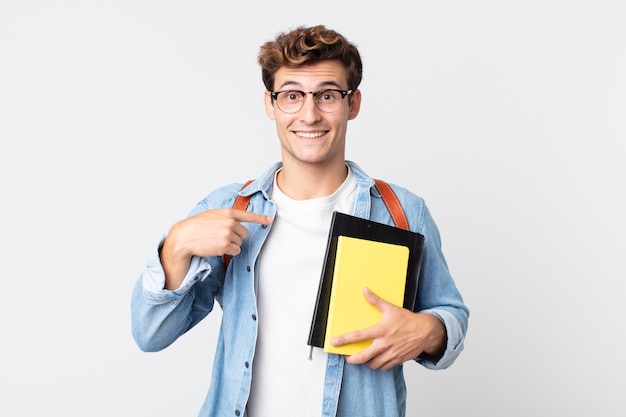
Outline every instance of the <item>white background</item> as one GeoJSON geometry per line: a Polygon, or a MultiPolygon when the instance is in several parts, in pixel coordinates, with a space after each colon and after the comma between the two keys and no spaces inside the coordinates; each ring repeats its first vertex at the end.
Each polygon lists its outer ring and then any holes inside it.
{"type": "Polygon", "coordinates": [[[259,45],[285,29],[321,23],[341,32],[360,47],[364,63],[362,113],[349,126],[347,154],[373,176],[402,184],[425,198],[440,228],[449,265],[472,313],[465,351],[449,370],[432,371],[407,363],[408,416],[536,417],[541,416],[626,416],[626,310],[625,223],[626,89],[626,3],[622,1],[416,1],[227,1],[16,1],[0,3],[0,144],[2,297],[0,304],[0,415],[8,417],[196,416],[208,387],[219,311],[163,352],[141,353],[130,336],[129,302],[132,287],[151,248],[171,224],[185,216],[200,198],[219,185],[255,177],[280,157],[273,125],[262,108],[263,87],[255,58],[259,45]]]}

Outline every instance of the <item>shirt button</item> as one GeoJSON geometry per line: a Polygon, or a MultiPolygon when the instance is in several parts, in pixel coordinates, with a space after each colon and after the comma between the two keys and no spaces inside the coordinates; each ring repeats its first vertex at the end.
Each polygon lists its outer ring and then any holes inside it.
{"type": "Polygon", "coordinates": [[[247,266],[246,268],[249,273],[251,270],[250,266],[247,266]]]}
{"type": "Polygon", "coordinates": [[[235,414],[236,416],[240,416],[240,411],[239,410],[235,410],[235,414]]]}
{"type": "Polygon", "coordinates": [[[245,363],[245,367],[248,368],[249,368],[249,363],[247,360],[245,363]]]}
{"type": "Polygon", "coordinates": [[[252,316],[252,318],[255,322],[257,318],[257,317],[254,313],[252,316]]]}
{"type": "Polygon", "coordinates": [[[260,227],[262,227],[264,229],[268,227],[268,225],[264,224],[260,227]]]}

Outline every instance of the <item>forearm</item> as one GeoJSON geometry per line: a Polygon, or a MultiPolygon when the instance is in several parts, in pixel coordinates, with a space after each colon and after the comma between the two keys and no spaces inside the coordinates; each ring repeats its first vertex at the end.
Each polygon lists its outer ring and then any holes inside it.
{"type": "Polygon", "coordinates": [[[218,264],[212,266],[209,259],[196,257],[192,258],[187,275],[183,279],[182,284],[173,291],[165,289],[165,274],[159,256],[159,250],[163,244],[163,240],[156,244],[147,261],[146,265],[133,290],[131,305],[132,329],[134,338],[142,350],[153,351],[162,349],[198,322],[212,310],[214,303],[214,297],[219,292],[221,279],[215,277],[221,273],[218,264]]]}
{"type": "Polygon", "coordinates": [[[143,286],[143,276],[137,282],[133,291],[131,306],[131,320],[133,337],[141,350],[149,352],[159,351],[167,347],[188,329],[189,321],[187,312],[191,298],[185,297],[190,300],[182,300],[182,297],[174,302],[172,297],[166,297],[170,301],[158,302],[157,297],[146,292],[143,286]]]}
{"type": "Polygon", "coordinates": [[[185,252],[178,247],[176,245],[173,239],[166,238],[159,251],[160,260],[165,276],[165,280],[164,289],[169,290],[174,290],[180,287],[189,270],[191,259],[191,255],[185,254],[185,252]]]}

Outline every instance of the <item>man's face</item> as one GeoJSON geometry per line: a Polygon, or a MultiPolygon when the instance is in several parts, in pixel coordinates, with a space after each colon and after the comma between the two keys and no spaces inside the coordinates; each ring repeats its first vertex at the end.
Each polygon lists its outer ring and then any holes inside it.
{"type": "MultiPolygon", "coordinates": [[[[312,94],[306,94],[302,108],[294,113],[284,113],[267,91],[265,97],[265,106],[268,117],[276,122],[277,133],[281,144],[282,159],[285,165],[292,163],[321,164],[344,163],[345,155],[345,140],[348,120],[354,119],[358,114],[360,106],[360,93],[357,89],[353,94],[342,99],[339,109],[330,113],[321,111],[316,105],[312,94]]],[[[296,68],[282,67],[275,73],[274,91],[286,90],[317,91],[325,88],[343,90],[348,90],[346,70],[339,61],[333,60],[296,68]]]]}

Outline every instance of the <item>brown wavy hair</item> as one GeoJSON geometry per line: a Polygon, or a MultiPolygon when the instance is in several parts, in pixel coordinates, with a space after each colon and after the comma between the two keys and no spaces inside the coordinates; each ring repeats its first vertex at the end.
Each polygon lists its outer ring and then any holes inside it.
{"type": "Polygon", "coordinates": [[[262,79],[267,91],[273,91],[275,75],[279,68],[284,66],[295,67],[314,64],[321,61],[338,59],[345,67],[347,72],[348,89],[356,90],[362,79],[362,61],[357,47],[336,31],[328,29],[322,25],[310,27],[301,26],[288,32],[281,33],[273,40],[262,45],[256,59],[262,70],[262,79]]]}

